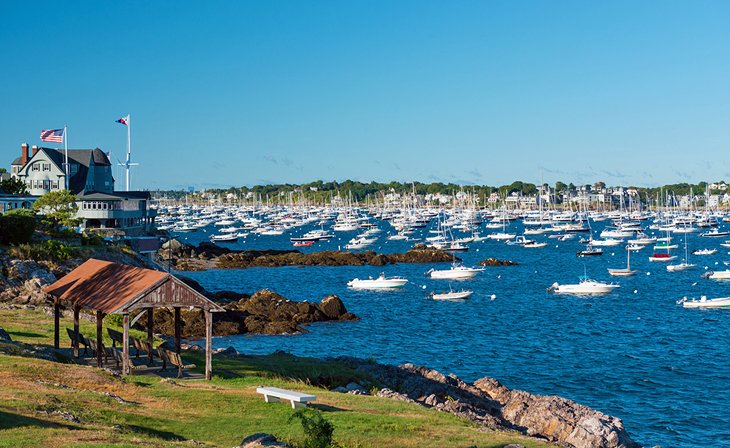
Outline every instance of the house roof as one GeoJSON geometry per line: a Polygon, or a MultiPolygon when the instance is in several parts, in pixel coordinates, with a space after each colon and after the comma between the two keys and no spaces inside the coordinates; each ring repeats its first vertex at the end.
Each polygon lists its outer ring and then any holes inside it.
{"type": "Polygon", "coordinates": [[[55,297],[58,302],[65,302],[106,313],[128,312],[139,307],[154,306],[160,307],[169,306],[192,306],[213,311],[222,311],[222,308],[168,273],[100,260],[91,258],[53,284],[43,288],[45,292],[55,297]],[[144,306],[139,303],[144,301],[144,306]]]}
{"type": "MultiPolygon", "coordinates": [[[[96,166],[111,166],[111,163],[107,155],[99,148],[93,149],[77,150],[68,150],[68,159],[79,164],[79,170],[69,178],[69,189],[73,192],[80,192],[85,187],[88,170],[92,160],[96,166]]],[[[38,151],[44,151],[53,162],[62,170],[65,159],[65,151],[52,148],[41,147],[38,151]]]]}

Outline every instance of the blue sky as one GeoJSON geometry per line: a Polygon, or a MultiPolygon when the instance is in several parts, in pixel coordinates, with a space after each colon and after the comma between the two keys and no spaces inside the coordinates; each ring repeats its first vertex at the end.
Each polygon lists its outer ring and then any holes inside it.
{"type": "MultiPolygon", "coordinates": [[[[68,125],[70,148],[100,147],[122,160],[126,144],[126,129],[113,121],[131,112],[133,160],[142,163],[132,174],[133,189],[216,187],[319,180],[435,181],[498,185],[515,180],[615,184],[649,186],[676,182],[730,179],[730,1],[514,1],[367,1],[149,2],[1,2],[0,9],[1,78],[0,87],[0,166],[8,167],[23,143],[38,144],[40,130],[68,125]]],[[[118,189],[123,186],[123,173],[116,171],[118,189]]]]}

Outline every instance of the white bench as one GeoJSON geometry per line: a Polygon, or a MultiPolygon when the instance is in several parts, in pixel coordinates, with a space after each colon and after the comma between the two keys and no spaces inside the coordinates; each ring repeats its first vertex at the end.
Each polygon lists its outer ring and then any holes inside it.
{"type": "Polygon", "coordinates": [[[297,408],[306,407],[308,402],[316,400],[316,396],[288,390],[272,387],[258,387],[256,390],[257,393],[264,395],[266,403],[277,402],[283,399],[291,402],[292,408],[297,408]]]}

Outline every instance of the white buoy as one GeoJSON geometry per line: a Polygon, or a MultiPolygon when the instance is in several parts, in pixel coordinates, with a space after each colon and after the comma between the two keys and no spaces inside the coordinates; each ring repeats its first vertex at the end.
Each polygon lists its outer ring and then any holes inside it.
{"type": "Polygon", "coordinates": [[[496,295],[494,294],[493,293],[490,297],[491,300],[495,300],[496,299],[496,295]]]}
{"type": "Polygon", "coordinates": [[[501,277],[501,275],[498,275],[497,278],[500,279],[501,277]]]}
{"type": "Polygon", "coordinates": [[[426,289],[426,286],[424,285],[421,286],[422,289],[426,289]]]}
{"type": "Polygon", "coordinates": [[[647,276],[651,275],[651,272],[647,272],[646,274],[647,276]]]}
{"type": "Polygon", "coordinates": [[[635,294],[639,291],[635,289],[633,292],[635,294]]]}
{"type": "Polygon", "coordinates": [[[698,285],[697,284],[697,282],[695,282],[691,285],[694,286],[698,285]]]}

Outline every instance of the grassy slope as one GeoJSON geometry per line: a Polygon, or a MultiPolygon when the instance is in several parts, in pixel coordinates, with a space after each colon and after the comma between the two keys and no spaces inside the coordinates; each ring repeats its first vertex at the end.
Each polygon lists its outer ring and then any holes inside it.
{"type": "MultiPolygon", "coordinates": [[[[335,439],[346,447],[463,447],[474,445],[481,447],[500,447],[508,443],[520,443],[528,447],[549,446],[511,433],[481,432],[472,424],[445,413],[383,398],[335,393],[310,385],[306,378],[318,377],[333,381],[354,375],[346,367],[317,360],[277,355],[222,359],[214,358],[214,381],[181,381],[176,384],[148,376],[134,376],[121,381],[102,370],[84,366],[57,363],[19,356],[0,355],[0,446],[193,446],[191,439],[209,446],[236,446],[243,437],[256,432],[268,432],[294,443],[303,439],[298,424],[286,422],[293,410],[285,404],[266,404],[254,388],[263,384],[314,393],[325,417],[335,425],[335,439]],[[80,419],[80,424],[67,422],[53,411],[69,411],[80,419]],[[121,403],[101,393],[106,392],[118,395],[131,403],[121,403]],[[52,383],[60,383],[70,387],[64,388],[52,383]]],[[[0,310],[0,324],[14,340],[36,345],[52,345],[52,318],[40,311],[0,310]]],[[[83,322],[82,327],[89,335],[93,334],[94,323],[83,322]]],[[[61,327],[71,326],[71,320],[63,318],[61,327]]],[[[202,366],[201,357],[193,356],[192,361],[202,366]]],[[[68,339],[62,333],[62,346],[68,346],[68,339]]]]}

